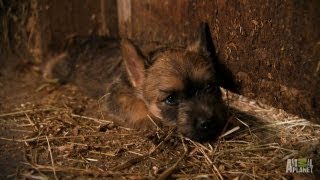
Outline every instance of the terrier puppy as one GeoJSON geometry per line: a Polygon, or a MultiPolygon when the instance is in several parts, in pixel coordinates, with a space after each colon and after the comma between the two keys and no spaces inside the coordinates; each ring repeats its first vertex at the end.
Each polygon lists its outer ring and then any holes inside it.
{"type": "Polygon", "coordinates": [[[197,41],[191,44],[186,48],[172,48],[161,50],[155,53],[149,58],[144,57],[131,41],[125,40],[121,42],[122,60],[121,64],[112,70],[115,72],[113,80],[107,87],[107,95],[106,105],[108,113],[124,125],[136,128],[147,129],[153,128],[157,125],[172,125],[177,127],[177,131],[190,138],[200,141],[216,138],[221,132],[226,123],[226,107],[221,97],[221,93],[215,71],[212,57],[207,49],[205,33],[202,31],[197,41]]]}

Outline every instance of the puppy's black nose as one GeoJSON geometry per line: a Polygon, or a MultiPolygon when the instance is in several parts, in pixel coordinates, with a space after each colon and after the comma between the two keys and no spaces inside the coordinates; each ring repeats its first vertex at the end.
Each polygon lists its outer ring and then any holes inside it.
{"type": "Polygon", "coordinates": [[[194,133],[193,137],[195,140],[202,141],[206,141],[210,139],[217,138],[220,133],[225,125],[226,122],[223,120],[216,117],[211,117],[213,118],[198,118],[195,123],[194,126],[195,133],[194,133]]]}
{"type": "Polygon", "coordinates": [[[208,119],[199,119],[197,123],[197,129],[199,130],[206,131],[210,129],[212,124],[210,120],[208,119]]]}

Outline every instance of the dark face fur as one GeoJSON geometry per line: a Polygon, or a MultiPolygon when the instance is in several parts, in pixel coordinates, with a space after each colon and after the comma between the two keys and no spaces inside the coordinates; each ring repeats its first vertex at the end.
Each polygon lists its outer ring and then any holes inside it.
{"type": "Polygon", "coordinates": [[[142,95],[151,113],[163,120],[163,123],[177,126],[178,131],[188,137],[198,140],[203,140],[217,136],[221,131],[225,124],[225,107],[221,97],[221,93],[216,80],[212,63],[210,58],[201,54],[187,50],[169,50],[160,54],[156,57],[153,65],[146,70],[145,80],[142,86],[142,95]]]}

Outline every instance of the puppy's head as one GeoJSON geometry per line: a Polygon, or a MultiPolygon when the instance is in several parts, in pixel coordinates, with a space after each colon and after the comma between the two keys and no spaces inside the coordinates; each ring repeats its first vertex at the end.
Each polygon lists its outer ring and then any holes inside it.
{"type": "Polygon", "coordinates": [[[122,49],[129,78],[132,84],[137,90],[153,115],[161,119],[164,124],[176,125],[179,132],[190,138],[198,140],[205,140],[217,137],[223,128],[226,122],[226,108],[221,98],[221,94],[211,59],[207,51],[202,37],[198,41],[192,44],[187,49],[169,49],[158,53],[153,56],[153,63],[148,67],[146,67],[144,58],[140,55],[129,41],[122,42],[122,49]]]}

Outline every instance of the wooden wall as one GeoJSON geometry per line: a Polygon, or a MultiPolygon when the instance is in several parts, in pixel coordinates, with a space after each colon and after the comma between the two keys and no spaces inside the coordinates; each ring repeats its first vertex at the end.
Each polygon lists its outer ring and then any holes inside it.
{"type": "Polygon", "coordinates": [[[118,38],[118,32],[117,5],[116,0],[70,0],[66,1],[62,0],[36,0],[31,2],[31,13],[27,25],[27,32],[29,33],[29,37],[28,41],[30,50],[36,58],[43,59],[52,51],[58,51],[63,48],[68,40],[69,40],[73,37],[94,35],[107,36],[114,38],[118,38]]]}

